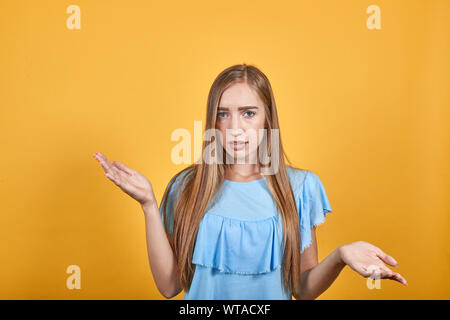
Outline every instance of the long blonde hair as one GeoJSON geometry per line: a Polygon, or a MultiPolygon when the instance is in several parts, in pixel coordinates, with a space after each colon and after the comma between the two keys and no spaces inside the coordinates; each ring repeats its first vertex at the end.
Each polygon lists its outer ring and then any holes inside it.
{"type": "MultiPolygon", "coordinates": [[[[192,258],[199,225],[211,200],[223,184],[226,164],[220,163],[207,164],[203,160],[192,164],[175,175],[173,181],[167,187],[161,204],[164,214],[164,221],[168,221],[166,213],[168,195],[174,182],[180,175],[189,171],[185,178],[182,189],[177,201],[174,205],[173,218],[173,235],[169,234],[167,222],[165,226],[168,237],[176,258],[180,283],[185,291],[189,290],[196,266],[192,263],[192,258]]],[[[283,284],[286,291],[298,292],[300,284],[301,266],[299,216],[293,192],[287,172],[284,157],[290,163],[283,149],[280,133],[278,139],[279,150],[275,153],[278,157],[278,169],[276,174],[266,175],[266,182],[281,214],[283,230],[283,251],[282,270],[283,284]]],[[[255,89],[264,104],[266,117],[265,124],[267,131],[267,154],[270,154],[271,146],[271,129],[279,129],[279,122],[273,92],[269,80],[259,69],[252,65],[238,64],[227,68],[218,75],[212,85],[208,95],[205,130],[216,128],[217,109],[222,93],[231,85],[238,82],[245,82],[251,87],[255,89]]],[[[202,155],[209,142],[203,140],[202,149],[202,155]]]]}

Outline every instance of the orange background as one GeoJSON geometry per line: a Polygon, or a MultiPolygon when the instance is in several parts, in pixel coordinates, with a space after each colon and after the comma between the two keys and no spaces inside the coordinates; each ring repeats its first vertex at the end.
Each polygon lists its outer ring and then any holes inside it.
{"type": "Polygon", "coordinates": [[[270,79],[277,103],[283,142],[288,155],[295,165],[315,172],[324,183],[333,211],[318,229],[319,261],[340,245],[359,240],[370,242],[394,257],[400,264],[395,270],[408,280],[408,287],[389,280],[382,280],[380,290],[368,290],[365,279],[347,266],[327,291],[318,299],[450,299],[448,272],[450,265],[449,217],[450,118],[449,77],[450,1],[275,1],[180,1],[160,2],[138,1],[0,1],[0,129],[1,156],[0,193],[0,299],[164,299],[156,288],[148,263],[143,212],[138,204],[105,177],[102,169],[92,156],[96,150],[144,174],[152,183],[159,202],[170,178],[188,164],[174,165],[169,152],[178,143],[170,140],[171,134],[176,128],[187,128],[193,136],[194,120],[205,121],[207,94],[214,79],[225,67],[244,62],[259,67],[270,79]],[[81,267],[81,290],[66,289],[66,268],[73,264],[81,267]],[[66,8],[73,3],[81,8],[81,30],[68,30],[66,8]],[[381,30],[368,30],[366,8],[374,3],[381,8],[381,30]]]}

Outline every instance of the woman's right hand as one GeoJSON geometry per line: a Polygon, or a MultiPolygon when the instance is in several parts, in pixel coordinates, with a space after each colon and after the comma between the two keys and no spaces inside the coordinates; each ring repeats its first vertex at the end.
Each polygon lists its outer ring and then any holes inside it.
{"type": "Polygon", "coordinates": [[[105,176],[115,183],[120,189],[137,201],[143,206],[153,206],[157,204],[151,184],[147,178],[135,170],[129,168],[121,162],[115,161],[110,162],[103,154],[98,152],[94,154],[94,158],[98,161],[105,171],[105,176]]]}

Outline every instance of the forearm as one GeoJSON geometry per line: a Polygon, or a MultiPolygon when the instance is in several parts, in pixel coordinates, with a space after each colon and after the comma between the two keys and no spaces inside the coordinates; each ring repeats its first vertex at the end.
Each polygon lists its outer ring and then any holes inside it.
{"type": "Polygon", "coordinates": [[[301,285],[300,292],[296,295],[294,295],[297,300],[314,300],[330,287],[346,264],[341,259],[339,253],[339,248],[337,248],[316,266],[302,273],[301,278],[301,285]]]}
{"type": "Polygon", "coordinates": [[[149,264],[158,290],[167,298],[171,298],[181,291],[177,274],[177,263],[174,254],[167,237],[158,207],[154,205],[149,207],[142,206],[144,212],[146,227],[146,236],[149,264]]]}

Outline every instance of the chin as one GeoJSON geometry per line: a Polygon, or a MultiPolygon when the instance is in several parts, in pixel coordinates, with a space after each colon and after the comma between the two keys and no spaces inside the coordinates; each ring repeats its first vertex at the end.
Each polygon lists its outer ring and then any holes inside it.
{"type": "MultiPolygon", "coordinates": [[[[241,161],[241,163],[250,163],[251,159],[249,155],[253,154],[248,151],[243,150],[239,150],[234,152],[234,156],[233,159],[234,159],[233,163],[237,163],[237,161],[241,161]]],[[[232,152],[227,151],[229,157],[231,157],[232,152]]]]}

